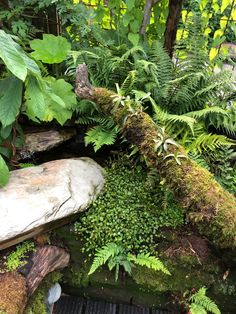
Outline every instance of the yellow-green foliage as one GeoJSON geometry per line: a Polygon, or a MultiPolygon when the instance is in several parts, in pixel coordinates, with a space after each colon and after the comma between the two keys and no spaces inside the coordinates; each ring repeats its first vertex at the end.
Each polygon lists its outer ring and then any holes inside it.
{"type": "Polygon", "coordinates": [[[7,270],[12,271],[16,270],[18,267],[22,266],[26,263],[26,259],[29,253],[33,252],[35,249],[35,244],[31,241],[25,241],[21,244],[17,245],[16,249],[8,255],[5,263],[7,270]]]}

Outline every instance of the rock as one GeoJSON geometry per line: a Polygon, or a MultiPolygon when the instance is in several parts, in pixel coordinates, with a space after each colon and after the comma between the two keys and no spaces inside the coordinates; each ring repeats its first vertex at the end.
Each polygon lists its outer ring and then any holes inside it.
{"type": "Polygon", "coordinates": [[[30,130],[30,132],[25,134],[25,143],[23,148],[19,151],[17,155],[17,159],[21,159],[30,158],[34,153],[47,151],[60,145],[70,139],[74,136],[76,132],[75,129],[55,130],[45,130],[41,131],[36,129],[34,132],[34,130],[30,130]]]}
{"type": "Polygon", "coordinates": [[[94,160],[87,158],[80,158],[76,159],[66,159],[48,162],[38,166],[12,171],[9,182],[6,186],[0,189],[0,211],[1,215],[0,224],[0,250],[20,242],[25,239],[30,238],[42,232],[50,230],[60,225],[63,225],[73,220],[79,212],[83,212],[96,197],[103,187],[104,181],[103,174],[103,170],[94,160]]]}

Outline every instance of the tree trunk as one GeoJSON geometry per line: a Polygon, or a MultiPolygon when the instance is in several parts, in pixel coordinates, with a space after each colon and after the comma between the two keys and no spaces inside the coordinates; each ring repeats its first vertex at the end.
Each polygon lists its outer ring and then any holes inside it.
{"type": "Polygon", "coordinates": [[[167,185],[173,192],[176,199],[183,208],[185,208],[189,221],[195,224],[201,234],[207,237],[216,245],[222,248],[229,248],[236,247],[236,200],[234,196],[222,188],[214,179],[212,174],[198,165],[193,161],[188,158],[181,158],[181,165],[176,162],[178,155],[186,155],[184,148],[170,145],[167,152],[158,155],[155,148],[156,142],[160,137],[158,128],[149,115],[139,109],[135,109],[131,114],[123,104],[118,105],[113,103],[114,97],[120,97],[113,92],[103,88],[93,88],[89,82],[87,69],[85,65],[79,65],[77,69],[76,80],[76,93],[79,97],[91,100],[95,102],[100,110],[105,114],[112,117],[119,126],[123,135],[131,144],[135,144],[139,149],[140,153],[145,156],[149,165],[157,168],[161,176],[165,181],[167,185]],[[166,157],[169,154],[173,155],[166,157]]]}
{"type": "Polygon", "coordinates": [[[169,12],[166,24],[165,36],[164,34],[165,39],[164,46],[168,53],[171,58],[172,58],[173,54],[173,49],[176,38],[177,31],[179,20],[180,19],[182,6],[183,0],[169,0],[169,12]]]}

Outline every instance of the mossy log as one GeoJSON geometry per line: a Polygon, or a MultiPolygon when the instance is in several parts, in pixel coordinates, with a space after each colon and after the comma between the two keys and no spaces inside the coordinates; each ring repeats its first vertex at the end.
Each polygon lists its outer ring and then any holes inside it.
{"type": "MultiPolygon", "coordinates": [[[[236,200],[234,196],[222,188],[215,180],[210,172],[200,166],[195,162],[188,158],[181,158],[181,164],[178,164],[174,158],[164,158],[165,154],[158,155],[155,150],[155,142],[158,138],[158,128],[149,115],[140,109],[136,109],[131,113],[121,103],[119,106],[115,105],[113,100],[116,96],[115,92],[102,88],[92,87],[89,82],[87,69],[86,65],[79,65],[77,69],[76,78],[76,92],[77,96],[83,99],[88,99],[96,103],[97,107],[106,115],[112,117],[114,121],[118,124],[124,137],[132,144],[136,145],[142,155],[144,155],[149,165],[157,168],[158,172],[165,181],[167,185],[173,192],[177,201],[186,210],[187,216],[190,222],[197,226],[200,233],[205,236],[217,246],[223,248],[236,248],[236,200]]],[[[179,154],[187,156],[183,147],[177,147],[171,144],[167,154],[179,154]]]]}

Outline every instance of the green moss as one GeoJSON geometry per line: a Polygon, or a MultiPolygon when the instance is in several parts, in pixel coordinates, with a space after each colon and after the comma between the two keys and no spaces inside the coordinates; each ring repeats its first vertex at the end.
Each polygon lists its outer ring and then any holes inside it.
{"type": "Polygon", "coordinates": [[[61,273],[57,271],[56,271],[47,275],[46,277],[35,292],[31,297],[28,303],[27,309],[26,310],[26,314],[47,314],[47,308],[46,310],[45,300],[49,289],[56,283],[61,279],[61,273]]]}
{"type": "Polygon", "coordinates": [[[236,202],[234,196],[222,188],[219,183],[214,180],[213,175],[190,160],[187,160],[181,167],[172,161],[166,164],[163,164],[160,170],[162,176],[166,178],[166,182],[169,187],[174,193],[176,199],[183,207],[187,209],[189,220],[193,222],[201,233],[209,238],[215,244],[223,248],[226,247],[234,247],[236,244],[236,202]]]}
{"type": "Polygon", "coordinates": [[[168,292],[168,291],[181,293],[194,287],[199,288],[205,285],[211,285],[215,280],[214,274],[203,270],[201,266],[199,267],[196,266],[191,269],[189,264],[186,268],[187,260],[185,264],[176,265],[167,261],[165,263],[166,267],[170,270],[172,276],[164,276],[163,274],[144,267],[136,267],[133,272],[133,278],[137,284],[143,286],[144,289],[148,289],[157,292],[168,292]]]}

